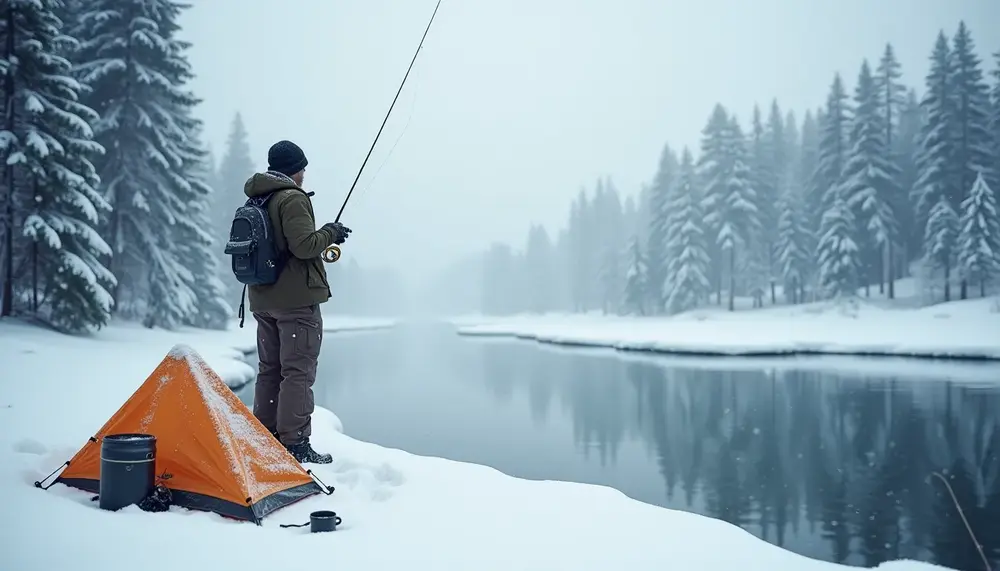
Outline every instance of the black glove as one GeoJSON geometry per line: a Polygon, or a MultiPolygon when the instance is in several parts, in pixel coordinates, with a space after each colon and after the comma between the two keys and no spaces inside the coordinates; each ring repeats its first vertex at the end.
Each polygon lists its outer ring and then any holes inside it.
{"type": "Polygon", "coordinates": [[[328,230],[331,234],[333,238],[333,244],[339,245],[344,243],[349,236],[352,230],[339,222],[325,223],[323,228],[328,230]]]}

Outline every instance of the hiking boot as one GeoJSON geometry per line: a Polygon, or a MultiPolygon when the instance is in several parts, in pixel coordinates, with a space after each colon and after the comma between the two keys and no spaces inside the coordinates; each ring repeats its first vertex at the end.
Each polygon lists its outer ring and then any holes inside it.
{"type": "Polygon", "coordinates": [[[315,451],[308,440],[292,445],[287,445],[286,447],[299,463],[304,464],[308,463],[323,464],[327,464],[332,463],[332,455],[315,451]]]}

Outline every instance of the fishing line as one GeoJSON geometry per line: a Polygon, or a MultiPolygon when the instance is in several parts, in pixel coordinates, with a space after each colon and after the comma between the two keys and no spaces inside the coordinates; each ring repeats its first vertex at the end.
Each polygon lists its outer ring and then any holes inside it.
{"type": "Polygon", "coordinates": [[[396,147],[404,135],[412,117],[420,84],[420,78],[418,75],[417,79],[417,83],[414,89],[411,105],[407,119],[400,133],[384,159],[376,170],[369,182],[361,192],[364,193],[371,187],[384,166],[388,161],[396,147]]]}

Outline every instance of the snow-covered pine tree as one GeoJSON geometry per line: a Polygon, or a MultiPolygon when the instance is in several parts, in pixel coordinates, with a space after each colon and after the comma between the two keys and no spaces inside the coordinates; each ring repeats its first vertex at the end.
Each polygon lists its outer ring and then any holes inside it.
{"type": "Polygon", "coordinates": [[[524,259],[525,271],[527,309],[535,313],[542,313],[552,310],[554,305],[555,284],[553,247],[548,234],[543,225],[533,224],[529,230],[524,259]]]}
{"type": "MultiPolygon", "coordinates": [[[[948,229],[942,233],[943,225],[953,219],[958,220],[955,211],[960,202],[959,194],[965,191],[954,191],[950,188],[956,183],[953,140],[956,129],[955,99],[952,87],[954,72],[954,64],[948,40],[941,31],[937,38],[931,58],[931,65],[926,80],[926,91],[920,104],[925,118],[921,132],[918,159],[918,177],[912,190],[914,195],[916,228],[922,229],[924,259],[933,262],[930,267],[942,269],[946,279],[950,278],[954,252],[941,250],[952,247],[954,240],[946,240],[941,237],[953,236],[954,228],[948,229]],[[932,208],[936,210],[937,222],[933,230],[929,227],[932,208]],[[948,209],[942,207],[942,199],[947,201],[948,209]]],[[[950,284],[945,283],[945,301],[950,300],[950,284]]]]}
{"type": "Polygon", "coordinates": [[[880,292],[884,292],[884,287],[894,245],[898,239],[896,218],[893,209],[893,198],[896,194],[895,184],[897,172],[885,141],[885,119],[880,111],[880,94],[866,59],[862,65],[855,94],[855,111],[850,134],[850,150],[843,174],[845,198],[857,225],[854,236],[862,255],[861,264],[866,297],[870,296],[870,284],[874,279],[880,282],[880,292]]]}
{"type": "Polygon", "coordinates": [[[629,254],[629,264],[625,279],[624,306],[626,313],[645,315],[648,297],[646,281],[647,277],[647,266],[646,259],[642,251],[639,236],[635,235],[630,239],[629,254]]]}
{"type": "Polygon", "coordinates": [[[879,107],[885,131],[885,160],[894,166],[892,194],[888,197],[896,222],[896,238],[886,242],[886,269],[885,276],[888,283],[887,297],[894,300],[895,294],[895,282],[901,275],[897,270],[904,259],[899,253],[906,250],[902,246],[905,239],[901,234],[903,221],[907,217],[905,211],[910,206],[907,200],[908,190],[901,185],[901,158],[895,153],[897,134],[900,127],[902,112],[906,103],[906,89],[900,80],[902,76],[901,67],[896,57],[891,43],[887,43],[875,74],[876,89],[878,93],[879,107]]]}
{"type": "Polygon", "coordinates": [[[955,265],[956,249],[959,227],[959,219],[946,193],[939,193],[937,201],[930,210],[925,228],[925,236],[924,240],[925,248],[925,265],[929,271],[942,271],[944,280],[944,301],[950,300],[951,273],[955,265]]]}
{"type": "Polygon", "coordinates": [[[666,306],[669,312],[676,313],[693,309],[709,298],[711,290],[708,274],[710,267],[710,259],[707,249],[708,239],[704,227],[705,223],[692,153],[686,146],[682,152],[677,182],[672,187],[668,202],[668,219],[667,253],[669,262],[664,289],[667,293],[666,306]]]}
{"type": "Polygon", "coordinates": [[[649,244],[649,234],[652,226],[651,199],[652,191],[651,184],[643,183],[640,188],[636,202],[637,218],[637,236],[641,244],[649,244]]]}
{"type": "Polygon", "coordinates": [[[997,51],[994,55],[993,83],[990,96],[991,104],[991,117],[990,122],[994,145],[993,152],[994,167],[992,170],[992,180],[988,179],[990,185],[993,190],[996,202],[1000,205],[1000,51],[997,51]]]}
{"type": "Polygon", "coordinates": [[[894,136],[898,128],[901,110],[904,106],[906,101],[906,89],[900,80],[902,76],[901,67],[896,57],[891,43],[887,43],[875,73],[875,88],[878,93],[879,109],[884,120],[885,138],[886,143],[891,149],[894,142],[894,136]]]}
{"type": "Polygon", "coordinates": [[[1000,271],[1000,218],[994,193],[989,187],[981,171],[976,179],[969,194],[962,204],[962,210],[957,241],[957,267],[964,280],[978,282],[980,286],[980,296],[984,298],[986,284],[992,282],[1000,271]]]}
{"type": "Polygon", "coordinates": [[[601,308],[606,313],[618,313],[622,306],[626,265],[626,249],[622,207],[619,193],[608,177],[600,182],[598,187],[600,192],[594,200],[598,206],[597,215],[598,225],[594,228],[600,228],[602,257],[599,272],[599,280],[601,287],[601,308]]]}
{"type": "Polygon", "coordinates": [[[669,194],[675,181],[678,165],[677,156],[667,143],[661,153],[658,169],[650,191],[650,224],[646,249],[648,276],[646,284],[650,289],[647,293],[647,306],[653,314],[661,314],[664,308],[665,294],[662,288],[666,275],[666,269],[669,262],[666,254],[668,206],[669,194]]]}
{"type": "MultiPolygon", "coordinates": [[[[706,234],[711,237],[718,236],[721,229],[722,218],[718,216],[712,217],[719,203],[726,194],[725,185],[729,177],[727,158],[731,128],[727,110],[720,104],[716,104],[706,125],[703,129],[700,145],[701,151],[696,164],[696,170],[704,201],[701,207],[706,216],[706,234]]],[[[715,290],[716,296],[716,304],[721,305],[725,262],[715,239],[711,238],[707,245],[710,262],[709,278],[715,290]]]]}
{"type": "Polygon", "coordinates": [[[854,216],[844,196],[845,192],[836,185],[828,189],[829,198],[824,201],[830,206],[824,211],[818,248],[819,278],[821,290],[826,297],[843,299],[856,297],[859,269],[859,250],[853,238],[855,226],[854,216]]]}
{"type": "MultiPolygon", "coordinates": [[[[805,215],[804,225],[808,232],[806,248],[813,260],[819,232],[820,213],[822,210],[822,194],[816,187],[817,181],[819,154],[819,142],[820,138],[819,125],[813,113],[807,110],[804,116],[801,128],[801,144],[794,178],[802,197],[805,215]]],[[[804,280],[804,287],[812,287],[815,275],[815,264],[810,264],[810,270],[804,280]]]]}
{"type": "Polygon", "coordinates": [[[91,0],[78,21],[74,35],[81,39],[76,77],[91,88],[86,102],[102,116],[95,129],[96,138],[108,151],[97,164],[102,180],[101,190],[113,208],[102,232],[112,247],[111,267],[119,282],[114,293],[116,313],[128,318],[141,318],[147,326],[177,327],[199,311],[192,265],[204,262],[183,258],[180,242],[183,232],[178,229],[192,223],[187,205],[202,198],[185,169],[193,159],[188,114],[199,101],[185,87],[192,75],[185,51],[190,45],[176,38],[180,13],[188,6],[169,0],[91,0]]]}
{"type": "Polygon", "coordinates": [[[918,166],[917,162],[920,145],[920,134],[923,123],[923,113],[915,90],[911,89],[907,91],[905,102],[900,111],[898,131],[894,139],[893,153],[896,159],[899,170],[898,186],[900,190],[897,200],[896,212],[899,218],[901,241],[901,251],[896,262],[896,275],[901,277],[909,274],[909,263],[913,261],[922,248],[923,230],[916,225],[915,210],[915,186],[918,176],[918,166]]]}
{"type": "Polygon", "coordinates": [[[567,239],[569,243],[570,259],[568,264],[570,274],[569,280],[573,311],[580,312],[586,311],[589,307],[587,296],[588,270],[594,247],[593,236],[588,234],[587,217],[589,206],[585,190],[581,189],[577,197],[572,204],[570,214],[567,233],[567,239]]]}
{"type": "Polygon", "coordinates": [[[844,169],[848,159],[849,145],[848,132],[850,121],[846,94],[840,75],[836,73],[830,89],[820,128],[817,167],[814,178],[815,188],[822,191],[817,258],[819,262],[820,286],[827,295],[840,296],[845,295],[843,288],[850,286],[857,287],[859,263],[859,253],[857,245],[854,241],[854,218],[851,214],[843,184],[844,169]]]}
{"type": "Polygon", "coordinates": [[[797,187],[787,184],[778,205],[777,240],[776,249],[786,302],[794,304],[803,303],[805,282],[810,269],[810,250],[809,234],[806,223],[804,196],[797,187]]]}
{"type": "MultiPolygon", "coordinates": [[[[99,181],[91,160],[104,150],[93,138],[92,125],[98,118],[95,112],[78,101],[82,87],[70,76],[71,64],[65,57],[76,44],[65,32],[56,12],[62,6],[55,0],[11,0],[4,13],[3,33],[8,51],[0,62],[0,72],[8,89],[5,107],[9,118],[15,118],[0,135],[0,154],[8,167],[5,181],[22,180],[29,195],[19,218],[28,253],[30,280],[28,296],[31,311],[61,331],[85,333],[109,322],[114,277],[99,259],[111,251],[94,229],[100,213],[110,207],[94,189],[99,181]]],[[[11,260],[13,252],[8,250],[6,259],[11,260]]],[[[13,299],[6,294],[5,305],[13,299]]]]}
{"type": "Polygon", "coordinates": [[[189,132],[183,177],[188,185],[188,201],[184,206],[184,216],[180,217],[175,226],[178,245],[178,256],[187,261],[192,273],[191,288],[195,295],[195,311],[185,317],[184,323],[199,328],[225,330],[234,314],[232,305],[225,299],[226,288],[220,278],[221,262],[216,252],[223,250],[223,244],[228,234],[223,235],[213,232],[213,219],[211,207],[214,202],[214,189],[209,182],[214,176],[207,149],[200,148],[201,123],[187,114],[179,124],[189,132]]]}
{"type": "Polygon", "coordinates": [[[784,171],[790,181],[795,181],[796,186],[801,186],[798,182],[798,173],[800,166],[801,154],[802,150],[801,143],[801,135],[795,113],[789,110],[784,117],[784,135],[783,152],[785,167],[784,171]]]}
{"type": "MultiPolygon", "coordinates": [[[[989,127],[990,105],[988,86],[983,77],[982,62],[978,56],[969,30],[963,20],[954,36],[952,53],[954,66],[952,85],[955,106],[956,130],[953,134],[957,189],[959,193],[956,211],[961,209],[961,204],[981,171],[992,172],[994,165],[992,134],[989,127]]],[[[960,299],[966,299],[968,282],[962,275],[960,289],[960,299]]]]}
{"type": "MultiPolygon", "coordinates": [[[[737,276],[736,258],[738,249],[750,254],[749,248],[759,231],[759,223],[755,192],[749,165],[745,139],[736,118],[726,118],[718,157],[710,159],[714,165],[713,169],[707,170],[709,182],[703,197],[706,224],[715,229],[713,235],[728,275],[728,310],[734,311],[737,276]]],[[[760,276],[747,276],[755,283],[760,276]]]]}
{"type": "MultiPolygon", "coordinates": [[[[215,232],[228,238],[235,210],[245,202],[247,198],[243,191],[245,182],[254,172],[254,162],[251,157],[248,134],[240,113],[236,113],[231,124],[224,153],[220,163],[217,178],[218,182],[213,209],[216,216],[215,232]]],[[[222,260],[221,277],[226,287],[227,299],[234,301],[241,297],[243,286],[232,274],[231,261],[220,248],[218,253],[222,260]]]]}
{"type": "Polygon", "coordinates": [[[775,283],[776,270],[775,265],[775,252],[777,212],[776,203],[778,198],[784,164],[783,127],[781,113],[776,100],[772,100],[766,126],[762,121],[759,108],[755,105],[753,112],[750,159],[753,183],[756,196],[756,205],[761,223],[759,237],[752,245],[762,278],[766,279],[772,304],[776,302],[775,283]]]}

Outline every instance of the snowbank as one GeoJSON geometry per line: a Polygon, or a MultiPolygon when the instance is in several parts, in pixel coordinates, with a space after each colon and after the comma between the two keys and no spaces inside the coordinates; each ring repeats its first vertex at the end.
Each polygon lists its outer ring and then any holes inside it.
{"type": "Polygon", "coordinates": [[[590,315],[548,315],[485,319],[475,325],[467,316],[454,323],[461,335],[510,336],[564,345],[601,346],[625,350],[697,355],[771,356],[797,354],[838,354],[981,359],[1000,360],[1000,313],[997,299],[988,298],[942,304],[916,309],[892,309],[873,304],[834,305],[827,303],[736,312],[701,310],[667,318],[618,317],[590,315]]]}
{"type": "MultiPolygon", "coordinates": [[[[341,432],[340,422],[332,412],[318,408],[314,421],[314,444],[335,454],[334,465],[308,466],[337,490],[331,497],[313,497],[272,514],[261,527],[174,508],[169,513],[143,513],[133,506],[115,514],[99,510],[87,493],[57,485],[45,492],[31,484],[68,459],[144,380],[169,349],[165,340],[142,339],[138,330],[114,329],[101,340],[72,340],[35,329],[4,325],[0,356],[4,365],[0,393],[0,505],[13,523],[0,536],[0,568],[21,571],[60,569],[113,569],[137,563],[146,570],[233,569],[272,571],[293,562],[333,569],[475,569],[479,571],[531,569],[607,570],[715,569],[817,571],[849,568],[805,558],[761,541],[725,522],[636,502],[609,488],[582,484],[519,480],[485,467],[414,455],[354,440],[341,432]],[[281,529],[278,524],[307,522],[309,511],[332,508],[345,519],[339,531],[330,534],[309,535],[306,528],[281,529]]],[[[186,341],[217,367],[226,367],[221,337],[189,332],[186,341]]],[[[887,571],[929,571],[940,567],[914,562],[895,562],[879,567],[887,571]]],[[[239,353],[230,348],[230,360],[239,353]]]]}
{"type": "MultiPolygon", "coordinates": [[[[8,383],[8,375],[17,375],[21,371],[31,371],[44,362],[55,358],[65,365],[64,371],[67,376],[90,375],[88,371],[74,367],[72,363],[84,361],[90,353],[99,352],[110,358],[116,370],[128,378],[146,377],[172,346],[193,336],[197,341],[193,346],[231,387],[241,386],[252,379],[255,369],[245,361],[245,357],[256,352],[256,323],[250,318],[241,329],[235,320],[227,331],[211,331],[184,329],[178,331],[150,330],[135,324],[115,324],[89,337],[64,336],[33,326],[15,321],[0,321],[0,396],[8,383]]],[[[386,328],[394,326],[394,320],[331,316],[324,316],[324,330],[331,333],[386,328]]],[[[87,382],[100,382],[91,377],[87,382]]]]}

